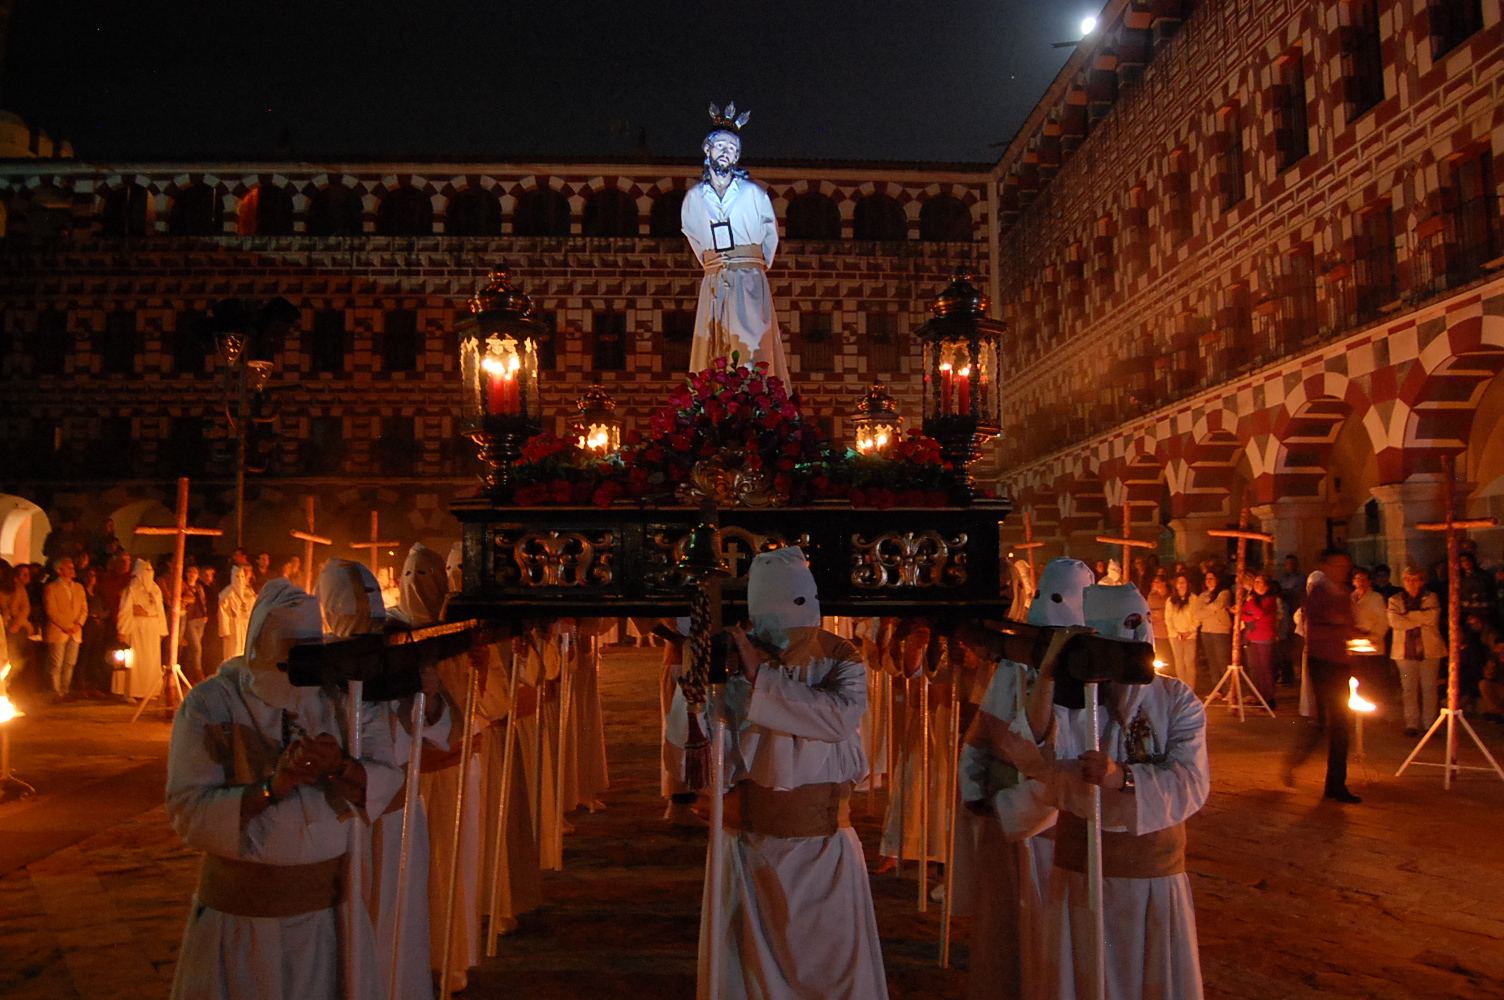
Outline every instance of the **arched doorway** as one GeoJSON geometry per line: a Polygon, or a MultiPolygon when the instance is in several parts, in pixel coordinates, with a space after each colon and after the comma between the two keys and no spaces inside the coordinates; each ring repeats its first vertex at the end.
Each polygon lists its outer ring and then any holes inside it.
{"type": "Polygon", "coordinates": [[[133,557],[150,557],[173,552],[175,547],[174,536],[155,535],[137,536],[134,529],[139,526],[170,527],[176,523],[175,515],[158,500],[147,499],[132,502],[112,512],[110,517],[113,521],[115,534],[123,549],[133,557]]]}
{"type": "Polygon", "coordinates": [[[43,546],[51,528],[50,521],[41,507],[24,498],[8,494],[0,494],[0,559],[4,559],[13,565],[21,563],[41,562],[43,546]]]}

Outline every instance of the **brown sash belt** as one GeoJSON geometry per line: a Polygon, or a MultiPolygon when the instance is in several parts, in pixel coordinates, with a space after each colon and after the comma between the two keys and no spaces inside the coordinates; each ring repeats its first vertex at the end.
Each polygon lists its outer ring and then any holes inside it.
{"type": "Polygon", "coordinates": [[[300,865],[281,866],[205,854],[196,896],[200,904],[233,916],[256,918],[286,918],[331,908],[339,904],[343,898],[345,856],[341,856],[325,861],[300,865]]]}
{"type": "MultiPolygon", "coordinates": [[[[1185,872],[1186,835],[1183,823],[1169,828],[1138,836],[1125,832],[1102,832],[1103,873],[1105,877],[1135,879],[1161,878],[1185,872]]],[[[1054,865],[1080,874],[1086,872],[1087,824],[1085,820],[1062,810],[1057,823],[1054,865]]]]}
{"type": "Polygon", "coordinates": [[[783,838],[831,837],[842,827],[850,827],[849,804],[852,782],[810,784],[787,790],[774,790],[744,779],[725,794],[723,805],[723,828],[783,838]]]}

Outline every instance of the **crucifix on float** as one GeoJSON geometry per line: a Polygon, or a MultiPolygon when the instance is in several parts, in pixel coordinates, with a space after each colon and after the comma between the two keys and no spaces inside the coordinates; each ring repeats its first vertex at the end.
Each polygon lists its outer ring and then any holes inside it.
{"type": "Polygon", "coordinates": [[[1122,537],[1097,536],[1095,540],[1106,545],[1122,547],[1122,557],[1121,570],[1124,583],[1131,583],[1131,552],[1133,548],[1154,549],[1158,547],[1158,542],[1135,539],[1132,535],[1132,502],[1129,498],[1125,486],[1123,504],[1123,533],[1122,537]]]}
{"type": "Polygon", "coordinates": [[[1274,535],[1250,530],[1250,513],[1246,504],[1241,510],[1238,529],[1211,529],[1206,532],[1212,537],[1237,539],[1236,558],[1236,574],[1231,653],[1230,662],[1222,677],[1203,703],[1209,707],[1220,695],[1230,709],[1236,711],[1240,721],[1246,721],[1244,706],[1244,688],[1251,691],[1265,711],[1274,718],[1275,712],[1252,682],[1242,664],[1242,611],[1247,596],[1244,588],[1247,566],[1247,545],[1249,541],[1258,541],[1273,545],[1274,535]]]}
{"type": "Polygon", "coordinates": [[[366,542],[353,542],[348,544],[354,549],[369,549],[368,564],[373,575],[380,583],[379,566],[379,550],[383,547],[396,547],[400,545],[401,541],[380,541],[379,516],[379,511],[373,509],[370,513],[370,540],[366,542]]]}
{"type": "Polygon", "coordinates": [[[307,532],[295,530],[290,532],[291,536],[304,542],[304,551],[303,562],[304,578],[303,589],[309,593],[313,593],[314,569],[314,545],[333,545],[332,540],[315,534],[315,502],[313,496],[305,496],[303,505],[308,528],[307,532]]]}
{"type": "Polygon", "coordinates": [[[178,654],[182,607],[181,602],[186,540],[188,536],[219,536],[224,533],[220,529],[198,528],[188,526],[189,479],[179,478],[177,484],[176,524],[172,527],[137,526],[134,532],[138,535],[175,536],[175,548],[172,569],[168,647],[168,661],[150,694],[142,701],[131,721],[137,721],[148,703],[153,700],[166,684],[169,690],[169,703],[181,702],[182,690],[179,686],[180,678],[184,687],[191,687],[179,666],[178,654]]]}
{"type": "Polygon", "coordinates": [[[1448,578],[1447,602],[1448,650],[1447,703],[1395,774],[1401,777],[1409,766],[1436,766],[1444,768],[1444,788],[1450,790],[1454,773],[1466,770],[1491,771],[1504,780],[1504,770],[1483,743],[1463,714],[1460,695],[1460,666],[1462,646],[1462,624],[1460,590],[1460,531],[1497,527],[1496,519],[1486,518],[1459,520],[1455,518],[1454,457],[1447,455],[1443,457],[1445,520],[1438,522],[1419,522],[1414,526],[1420,531],[1442,531],[1446,533],[1448,578]],[[1464,729],[1488,762],[1488,767],[1458,764],[1458,725],[1464,729]],[[1444,722],[1446,726],[1445,755],[1442,763],[1415,761],[1416,757],[1444,722]]]}

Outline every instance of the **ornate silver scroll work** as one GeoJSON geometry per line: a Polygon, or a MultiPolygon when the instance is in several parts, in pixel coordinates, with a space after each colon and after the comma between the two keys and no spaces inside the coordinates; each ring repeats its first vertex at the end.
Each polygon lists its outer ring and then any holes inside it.
{"type": "Polygon", "coordinates": [[[517,570],[517,577],[509,582],[529,587],[605,587],[613,583],[615,570],[613,558],[617,535],[611,531],[530,531],[526,532],[502,532],[498,538],[498,546],[511,548],[511,559],[517,570]]]}
{"type": "Polygon", "coordinates": [[[889,531],[871,538],[858,534],[852,534],[851,580],[856,587],[864,589],[931,587],[953,588],[962,586],[967,579],[966,556],[967,535],[962,533],[948,538],[935,531],[913,532],[889,531]]]}

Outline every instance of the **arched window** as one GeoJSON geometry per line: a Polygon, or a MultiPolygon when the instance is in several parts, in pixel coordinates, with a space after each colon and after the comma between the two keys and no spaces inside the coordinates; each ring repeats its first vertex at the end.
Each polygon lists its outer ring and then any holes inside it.
{"type": "Polygon", "coordinates": [[[563,194],[548,187],[543,187],[523,192],[518,199],[514,214],[513,233],[518,236],[537,237],[570,236],[570,210],[568,200],[563,194]]]}
{"type": "Polygon", "coordinates": [[[448,205],[445,231],[447,235],[462,236],[497,236],[501,234],[502,224],[502,210],[498,198],[486,190],[478,188],[467,188],[454,195],[448,205]]]}
{"type": "Polygon", "coordinates": [[[293,197],[287,190],[268,183],[261,183],[240,202],[237,228],[240,235],[291,235],[293,231],[293,197]]]}
{"type": "Polygon", "coordinates": [[[342,184],[336,183],[316,191],[311,197],[308,209],[307,230],[309,234],[320,236],[342,236],[359,235],[363,230],[363,208],[360,196],[342,184]]]}
{"type": "Polygon", "coordinates": [[[899,241],[908,239],[908,222],[903,208],[896,199],[883,194],[874,193],[861,198],[855,205],[853,222],[854,238],[858,240],[885,241],[899,241]]]}
{"type": "Polygon", "coordinates": [[[837,240],[841,238],[841,219],[839,210],[833,199],[817,191],[808,191],[790,199],[785,216],[785,231],[787,239],[837,240]]]}
{"type": "Polygon", "coordinates": [[[402,185],[387,193],[378,206],[376,228],[377,234],[395,236],[427,236],[433,233],[433,213],[431,200],[425,193],[408,185],[402,185]]]}
{"type": "Polygon", "coordinates": [[[609,188],[595,192],[584,205],[582,230],[584,235],[595,237],[636,237],[639,233],[639,214],[635,199],[619,189],[609,188]]]}
{"type": "Polygon", "coordinates": [[[180,191],[174,200],[169,218],[169,232],[175,235],[204,236],[221,233],[223,229],[223,216],[222,205],[214,189],[200,182],[195,183],[180,191]]]}
{"type": "Polygon", "coordinates": [[[650,236],[662,238],[672,238],[682,235],[681,211],[686,192],[682,189],[674,189],[660,193],[653,201],[650,217],[650,236]]]}
{"type": "Polygon", "coordinates": [[[105,198],[101,218],[101,229],[104,236],[144,236],[147,232],[149,193],[145,187],[134,183],[113,189],[105,198]]]}
{"type": "Polygon", "coordinates": [[[970,242],[973,238],[973,222],[970,209],[961,200],[949,195],[936,195],[926,200],[920,208],[920,237],[922,241],[941,242],[970,242]]]}

